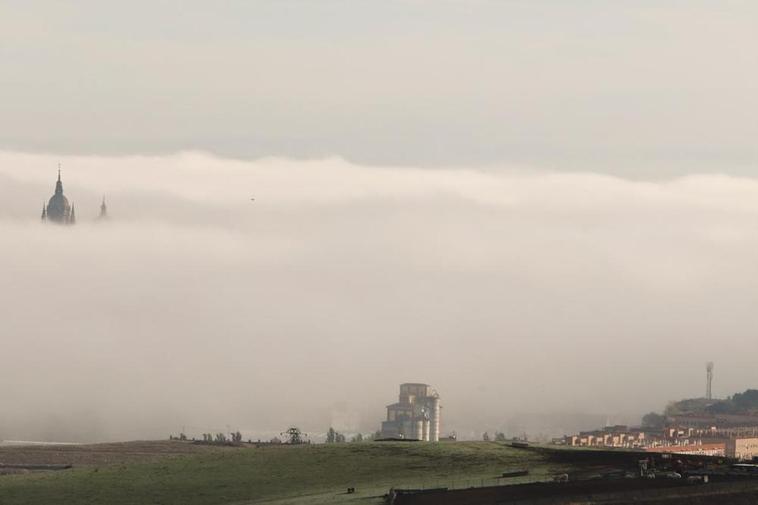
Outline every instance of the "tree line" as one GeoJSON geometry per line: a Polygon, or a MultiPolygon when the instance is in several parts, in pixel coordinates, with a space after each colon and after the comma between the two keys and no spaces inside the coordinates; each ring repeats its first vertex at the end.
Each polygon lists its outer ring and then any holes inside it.
{"type": "MultiPolygon", "coordinates": [[[[327,432],[326,437],[326,444],[343,443],[347,443],[347,437],[343,434],[337,431],[332,427],[330,427],[327,432]]],[[[377,431],[373,434],[365,436],[363,434],[359,433],[351,437],[350,440],[351,443],[356,443],[366,441],[371,441],[380,438],[380,432],[377,431]]]]}

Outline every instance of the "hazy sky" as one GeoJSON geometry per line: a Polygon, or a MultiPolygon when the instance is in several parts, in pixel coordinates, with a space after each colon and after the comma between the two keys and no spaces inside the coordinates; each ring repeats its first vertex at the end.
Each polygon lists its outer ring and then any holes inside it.
{"type": "Polygon", "coordinates": [[[443,397],[443,432],[504,428],[515,415],[589,411],[626,421],[681,397],[703,394],[706,360],[716,361],[715,393],[720,396],[758,385],[755,369],[758,285],[757,81],[758,3],[745,1],[278,1],[204,2],[0,1],[0,345],[0,439],[97,440],[157,437],[185,427],[191,432],[241,428],[249,436],[279,432],[292,422],[314,433],[343,418],[359,417],[359,429],[376,430],[401,381],[422,381],[434,385],[443,397]],[[79,224],[71,229],[39,225],[41,206],[52,194],[57,164],[62,161],[66,195],[75,202],[79,224]],[[113,218],[108,224],[92,222],[106,193],[113,218]]]}
{"type": "Polygon", "coordinates": [[[758,4],[751,0],[523,1],[448,0],[314,1],[133,1],[129,2],[4,0],[0,6],[0,147],[17,150],[83,154],[171,153],[191,148],[249,160],[268,155],[307,158],[338,155],[357,163],[426,166],[524,164],[549,170],[602,172],[637,178],[712,172],[754,175],[758,133],[758,4]]]}

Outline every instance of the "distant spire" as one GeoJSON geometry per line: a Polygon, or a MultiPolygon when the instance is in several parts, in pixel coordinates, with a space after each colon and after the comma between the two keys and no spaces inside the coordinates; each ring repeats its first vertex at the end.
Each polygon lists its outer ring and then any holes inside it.
{"type": "Polygon", "coordinates": [[[107,211],[107,207],[105,197],[103,194],[102,204],[101,202],[100,210],[99,219],[106,219],[108,218],[107,211]]]}
{"type": "Polygon", "coordinates": [[[63,193],[63,189],[61,177],[61,173],[60,162],[58,164],[58,178],[56,184],[55,194],[61,194],[63,193]]]}
{"type": "Polygon", "coordinates": [[[47,219],[47,212],[45,203],[43,202],[41,218],[41,221],[45,222],[47,219]]]}

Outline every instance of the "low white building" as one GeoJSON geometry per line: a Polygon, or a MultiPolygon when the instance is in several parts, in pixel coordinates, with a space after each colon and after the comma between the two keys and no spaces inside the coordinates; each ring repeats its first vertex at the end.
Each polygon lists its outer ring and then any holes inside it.
{"type": "Polygon", "coordinates": [[[726,441],[726,456],[742,460],[751,460],[758,455],[758,438],[733,438],[726,441]]]}

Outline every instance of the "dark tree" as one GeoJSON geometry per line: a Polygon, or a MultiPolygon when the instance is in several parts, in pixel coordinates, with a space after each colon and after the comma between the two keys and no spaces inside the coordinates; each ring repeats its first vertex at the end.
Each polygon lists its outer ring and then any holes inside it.
{"type": "Polygon", "coordinates": [[[732,396],[732,401],[735,406],[737,411],[747,411],[758,408],[758,390],[754,389],[749,389],[741,393],[737,393],[732,396]]]}
{"type": "Polygon", "coordinates": [[[666,416],[659,414],[655,412],[646,413],[642,418],[641,424],[643,428],[652,429],[661,429],[664,427],[666,416]]]}

